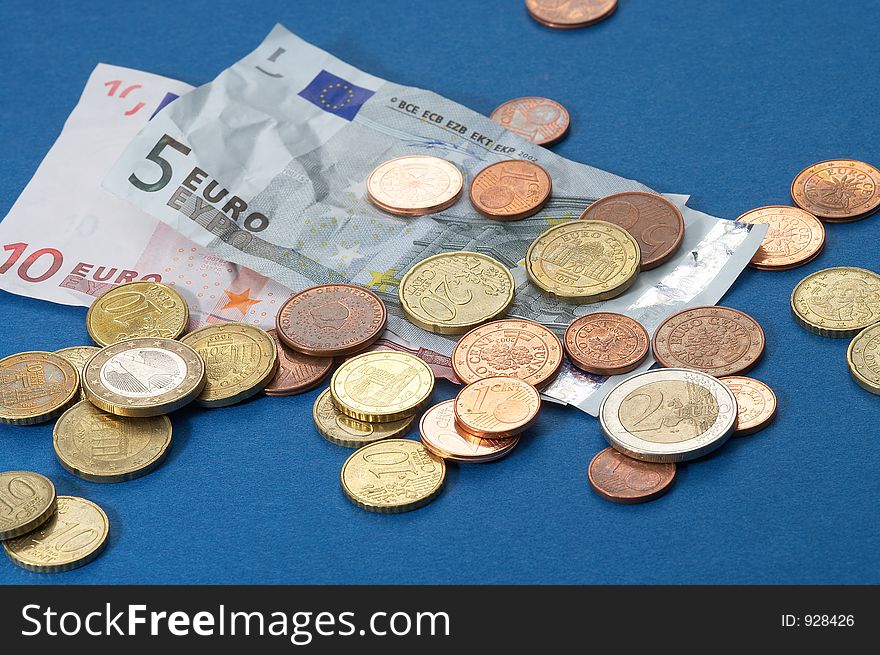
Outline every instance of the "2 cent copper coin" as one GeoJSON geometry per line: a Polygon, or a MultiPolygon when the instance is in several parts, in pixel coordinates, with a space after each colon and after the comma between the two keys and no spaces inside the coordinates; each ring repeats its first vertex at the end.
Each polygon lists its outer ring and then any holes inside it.
{"type": "Polygon", "coordinates": [[[581,214],[580,220],[599,220],[613,223],[627,230],[638,242],[641,254],[641,270],[650,270],[668,261],[678,249],[684,237],[685,226],[682,214],[675,205],[660,195],[644,192],[624,192],[599,198],[581,214]]]}
{"type": "Polygon", "coordinates": [[[498,220],[519,220],[535,214],[545,205],[550,196],[552,183],[550,177],[542,167],[532,162],[520,160],[505,160],[485,167],[473,178],[470,189],[470,199],[476,210],[485,216],[498,220]]]}
{"type": "Polygon", "coordinates": [[[768,224],[768,231],[750,263],[755,268],[763,270],[789,270],[803,265],[815,259],[823,249],[825,241],[825,228],[815,216],[797,207],[783,206],[767,206],[754,209],[736,218],[738,222],[753,224],[768,224]]]}
{"type": "Polygon", "coordinates": [[[331,357],[353,354],[365,349],[380,337],[386,325],[387,312],[383,301],[373,293],[361,287],[345,284],[326,284],[307,289],[292,296],[281,308],[276,319],[277,336],[286,345],[297,352],[318,357],[331,357]]]}
{"type": "Polygon", "coordinates": [[[547,98],[530,96],[513,99],[502,104],[491,113],[490,119],[518,135],[538,145],[547,146],[554,144],[564,137],[570,127],[570,115],[562,104],[547,98]]]}
{"type": "Polygon", "coordinates": [[[266,395],[279,396],[292,395],[304,392],[314,388],[325,378],[331,369],[334,361],[332,357],[317,357],[300,353],[289,348],[278,338],[277,329],[271,329],[266,332],[275,340],[278,357],[278,370],[274,377],[264,389],[266,395]]]}
{"type": "Polygon", "coordinates": [[[459,168],[447,160],[427,155],[407,155],[384,162],[373,170],[366,181],[368,199],[381,209],[395,215],[404,216],[419,216],[441,211],[453,205],[460,198],[463,188],[463,176],[459,168]]]}
{"type": "Polygon", "coordinates": [[[727,376],[719,379],[735,395],[738,410],[737,423],[734,434],[740,436],[752,434],[765,428],[775,417],[777,409],[777,399],[771,388],[761,381],[746,376],[727,376]]]}
{"type": "Polygon", "coordinates": [[[465,334],[454,347],[452,355],[452,367],[459,379],[466,383],[471,383],[486,377],[507,376],[516,377],[536,387],[540,388],[550,383],[559,372],[563,359],[561,343],[554,333],[542,325],[533,321],[506,319],[483,324],[465,334]]]}
{"type": "Polygon", "coordinates": [[[572,322],[566,330],[563,341],[565,350],[574,365],[583,370],[599,375],[611,376],[630,372],[639,366],[647,357],[649,350],[649,336],[644,327],[637,321],[624,315],[610,312],[597,312],[580,317],[572,322]]]}
{"type": "Polygon", "coordinates": [[[559,29],[572,29],[588,26],[604,19],[611,15],[617,8],[618,0],[526,0],[526,7],[529,14],[534,20],[548,27],[559,29]]]}
{"type": "Polygon", "coordinates": [[[494,439],[502,439],[512,437],[522,432],[532,425],[537,417],[541,404],[541,398],[535,387],[517,378],[507,377],[489,377],[467,385],[457,395],[453,406],[456,426],[462,431],[473,436],[494,439]]]}
{"type": "Polygon", "coordinates": [[[633,459],[610,447],[597,454],[591,461],[588,468],[589,483],[597,494],[609,501],[624,504],[633,504],[650,501],[664,494],[670,487],[675,477],[676,467],[675,463],[663,463],[649,462],[633,459]]]}
{"type": "Polygon", "coordinates": [[[743,312],[725,307],[705,306],[686,309],[670,316],[659,325],[654,334],[652,345],[654,356],[660,365],[669,368],[691,368],[717,377],[733,375],[750,369],[762,355],[765,343],[764,333],[758,322],[743,312]]]}
{"type": "Polygon", "coordinates": [[[852,160],[828,160],[809,166],[798,174],[791,185],[791,195],[795,204],[822,220],[829,222],[848,222],[862,219],[875,212],[880,206],[880,172],[874,167],[864,162],[852,160]]]}

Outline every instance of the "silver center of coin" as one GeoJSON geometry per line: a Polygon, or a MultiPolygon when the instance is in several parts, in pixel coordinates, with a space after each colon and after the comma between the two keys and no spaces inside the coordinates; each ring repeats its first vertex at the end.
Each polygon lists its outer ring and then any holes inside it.
{"type": "Polygon", "coordinates": [[[137,398],[147,398],[160,395],[180,385],[186,377],[187,369],[185,361],[177,354],[166,349],[146,347],[124,351],[113,356],[100,368],[100,380],[109,390],[124,397],[137,398]]]}

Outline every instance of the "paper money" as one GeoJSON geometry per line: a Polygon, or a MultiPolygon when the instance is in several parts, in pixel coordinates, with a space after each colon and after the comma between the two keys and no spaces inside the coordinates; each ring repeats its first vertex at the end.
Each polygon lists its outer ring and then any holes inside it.
{"type": "Polygon", "coordinates": [[[193,88],[185,83],[128,68],[99,64],[90,75],[79,101],[65,123],[62,132],[0,226],[0,288],[13,293],[64,304],[86,306],[113,285],[137,279],[162,281],[173,286],[188,300],[192,328],[216,321],[240,320],[265,327],[273,325],[277,308],[290,294],[289,289],[261,275],[210,253],[153,217],[101,188],[101,181],[133,137],[160,108],[193,88]]]}

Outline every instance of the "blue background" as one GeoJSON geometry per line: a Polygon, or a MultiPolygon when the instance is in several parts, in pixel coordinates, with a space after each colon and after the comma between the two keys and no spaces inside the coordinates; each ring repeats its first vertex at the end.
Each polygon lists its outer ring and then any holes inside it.
{"type": "MultiPolygon", "coordinates": [[[[846,341],[817,337],[796,326],[789,314],[788,297],[796,281],[814,270],[838,264],[877,268],[880,215],[854,224],[828,225],[826,249],[816,261],[797,271],[744,273],[722,303],[751,313],[767,331],[767,353],[752,374],[770,384],[780,397],[778,421],[758,435],[734,439],[714,456],[680,467],[675,488],[656,503],[627,507],[603,502],[587,486],[586,462],[605,445],[596,420],[572,409],[547,406],[538,425],[508,458],[491,465],[450,466],[445,492],[428,507],[399,516],[372,515],[353,506],[339,490],[338,471],[350,452],[322,440],[311,425],[311,407],[318,390],[295,398],[261,398],[227,409],[181,411],[173,416],[175,441],[167,463],[146,478],[118,485],[94,485],[64,473],[51,451],[51,424],[29,428],[0,426],[0,469],[32,469],[52,476],[60,493],[87,496],[106,508],[113,526],[108,549],[94,564],[57,577],[28,573],[0,559],[0,583],[845,583],[880,582],[878,409],[880,401],[850,380],[845,361],[846,341]]],[[[120,3],[114,2],[4,3],[4,37],[0,43],[0,215],[5,215],[53,142],[97,61],[135,67],[201,85],[257,46],[276,22],[359,68],[398,83],[426,87],[486,114],[508,98],[535,94],[560,100],[572,113],[572,130],[555,152],[639,180],[664,192],[691,193],[693,207],[730,219],[758,205],[789,203],[789,184],[799,170],[817,160],[845,156],[880,163],[878,132],[880,3],[807,0],[721,2],[621,0],[617,13],[602,24],[576,31],[550,31],[527,17],[521,0],[245,3],[192,0],[185,2],[120,3]]],[[[0,293],[0,354],[86,344],[85,311],[0,293]]],[[[454,387],[443,382],[435,398],[451,397],[454,387]]]]}

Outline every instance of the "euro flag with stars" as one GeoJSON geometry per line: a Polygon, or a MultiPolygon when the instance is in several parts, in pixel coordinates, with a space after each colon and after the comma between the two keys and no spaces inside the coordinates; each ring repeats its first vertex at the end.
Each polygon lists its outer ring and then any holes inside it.
{"type": "Polygon", "coordinates": [[[349,121],[353,120],[359,110],[368,99],[374,95],[374,91],[355,85],[325,70],[321,70],[319,74],[298,94],[321,109],[349,121]]]}

